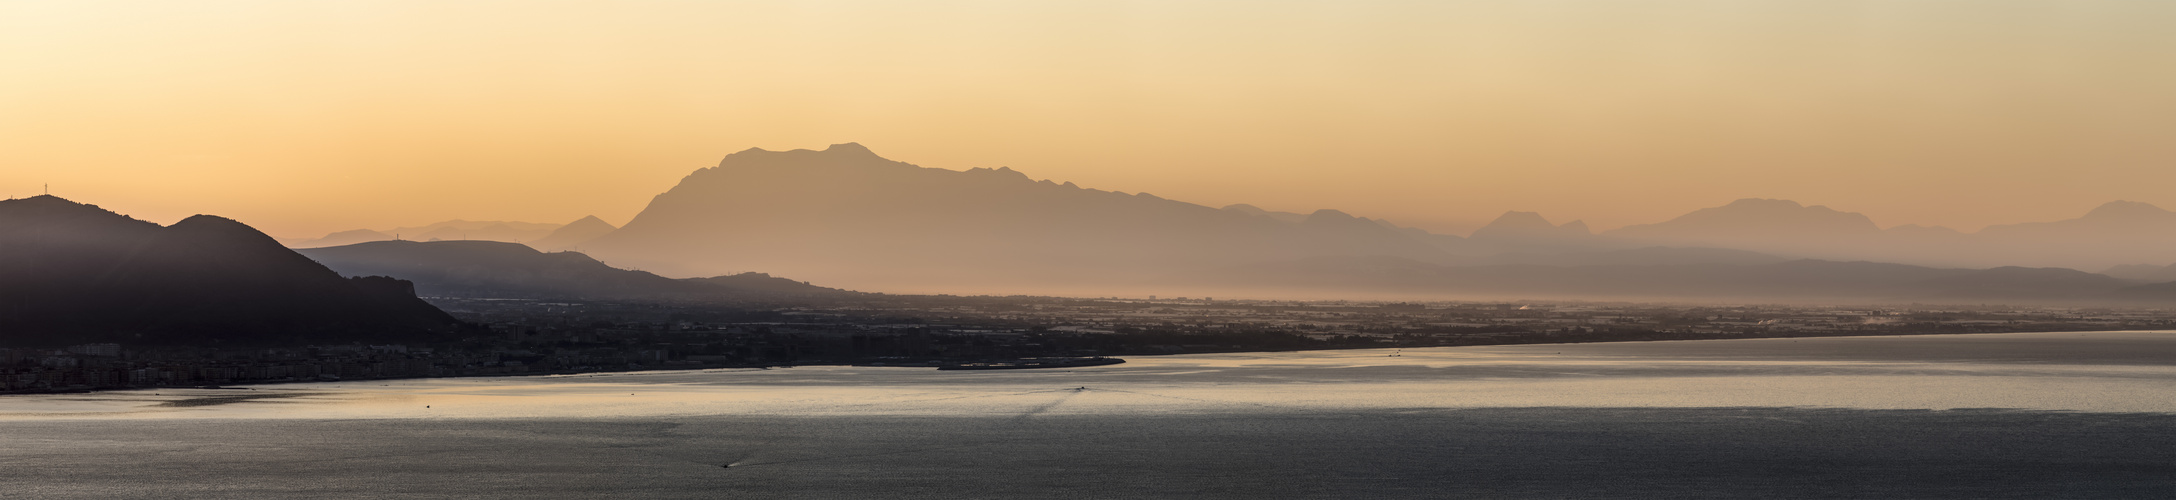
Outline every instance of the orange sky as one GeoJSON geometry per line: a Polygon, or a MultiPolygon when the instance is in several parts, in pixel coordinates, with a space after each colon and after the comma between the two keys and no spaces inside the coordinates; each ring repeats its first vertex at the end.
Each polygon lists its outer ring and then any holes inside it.
{"type": "Polygon", "coordinates": [[[1504,210],[1532,210],[1605,228],[1654,221],[1742,197],[1786,198],[1867,213],[1884,225],[1915,223],[1960,227],[2072,217],[2106,200],[2127,199],[2176,208],[2176,1],[1666,1],[1566,0],[1317,2],[1253,1],[397,2],[0,2],[0,195],[34,195],[48,181],[56,194],[164,223],[198,212],[233,216],[283,238],[465,218],[565,222],[591,213],[620,224],[683,175],[740,148],[813,148],[854,140],[890,158],[940,168],[1012,166],[1032,176],[1207,204],[1250,203],[1277,211],[1334,208],[1459,235],[1504,210]]]}

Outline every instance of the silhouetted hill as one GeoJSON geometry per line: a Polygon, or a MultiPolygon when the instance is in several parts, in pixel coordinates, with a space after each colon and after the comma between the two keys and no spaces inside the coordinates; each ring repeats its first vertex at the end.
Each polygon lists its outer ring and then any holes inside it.
{"type": "Polygon", "coordinates": [[[1515,264],[1561,266],[1623,265],[1693,265],[1697,264],[1752,265],[1782,263],[1793,259],[1751,251],[1707,248],[1648,247],[1635,249],[1557,253],[1515,253],[1501,254],[1480,260],[1477,264],[1515,264]]]}
{"type": "Polygon", "coordinates": [[[510,221],[472,221],[456,219],[422,226],[395,228],[384,232],[399,235],[403,239],[425,241],[434,240],[466,240],[512,242],[526,242],[546,237],[561,226],[557,224],[510,221]]]}
{"type": "Polygon", "coordinates": [[[504,298],[579,298],[594,299],[668,296],[705,291],[703,287],[644,272],[616,269],[578,252],[545,253],[517,243],[482,241],[382,241],[335,247],[304,249],[300,252],[344,275],[390,275],[414,282],[420,296],[504,298]]]}
{"type": "Polygon", "coordinates": [[[291,248],[309,248],[346,245],[372,241],[382,241],[395,239],[394,235],[366,229],[358,229],[333,233],[321,238],[297,242],[290,244],[291,248]]]}
{"type": "Polygon", "coordinates": [[[545,237],[528,243],[530,247],[545,251],[557,251],[573,249],[581,244],[616,230],[616,227],[594,216],[585,217],[560,227],[545,237]]]}
{"type": "Polygon", "coordinates": [[[2176,213],[2143,203],[2120,201],[2105,204],[2076,219],[1990,226],[1972,234],[1946,228],[1908,225],[1879,229],[1865,215],[1782,200],[1745,199],[1720,207],[1697,210],[1666,222],[1630,226],[1603,233],[1607,244],[1729,248],[1789,256],[1842,260],[1868,260],[1938,266],[1973,267],[2025,266],[2094,269],[2143,262],[2169,262],[2176,253],[2176,213]]]}
{"type": "Polygon", "coordinates": [[[682,280],[696,282],[734,292],[754,294],[795,295],[818,295],[847,293],[841,290],[817,286],[805,282],[772,276],[766,273],[749,272],[740,274],[702,278],[690,278],[682,280]]]}
{"type": "Polygon", "coordinates": [[[321,238],[292,242],[288,246],[292,248],[315,248],[347,245],[371,241],[408,240],[421,241],[444,240],[469,240],[515,242],[528,242],[547,237],[562,226],[553,224],[506,221],[471,221],[455,219],[421,226],[403,227],[382,231],[363,229],[336,232],[321,238]]]}
{"type": "Polygon", "coordinates": [[[1034,180],[1008,168],[957,171],[926,168],[882,158],[857,144],[839,144],[822,151],[798,150],[778,152],[752,149],[727,156],[715,167],[697,171],[657,198],[624,227],[582,245],[585,251],[615,263],[675,276],[702,276],[757,269],[859,288],[914,291],[972,288],[981,290],[1052,291],[1084,284],[1134,283],[1158,278],[1174,270],[1252,262],[1269,262],[1321,255],[1390,255],[1433,262],[1446,257],[1441,250],[1380,224],[1333,211],[1317,212],[1297,222],[1236,210],[1222,210],[1153,196],[1087,189],[1067,183],[1034,180]]]}
{"type": "Polygon", "coordinates": [[[2115,266],[2101,272],[2101,274],[2127,280],[2157,283],[2176,281],[2176,265],[2127,264],[2115,266]]]}
{"type": "Polygon", "coordinates": [[[166,227],[50,196],[0,202],[0,344],[43,345],[104,341],[134,344],[195,345],[295,344],[363,339],[380,340],[427,339],[458,324],[451,316],[415,298],[405,282],[383,277],[344,278],[242,223],[200,214],[166,227]]]}
{"type": "Polygon", "coordinates": [[[1590,251],[1607,247],[1582,221],[1573,221],[1561,225],[1553,224],[1535,212],[1510,211],[1501,215],[1466,238],[1466,254],[1535,253],[1590,251]]]}
{"type": "Polygon", "coordinates": [[[2058,221],[1989,226],[1972,235],[1974,245],[1984,250],[1996,251],[1990,260],[2009,264],[2048,265],[2084,268],[2105,268],[2110,266],[2143,262],[2167,262],[2176,258],[2176,213],[2145,203],[2117,201],[2102,205],[2077,218],[2058,221]]]}
{"type": "Polygon", "coordinates": [[[482,241],[383,241],[328,248],[306,249],[300,252],[345,275],[389,275],[413,281],[419,294],[434,297],[625,300],[713,298],[736,294],[805,294],[837,291],[755,273],[695,280],[676,280],[641,271],[618,269],[578,252],[541,252],[522,244],[482,241]]]}
{"type": "Polygon", "coordinates": [[[1742,199],[1723,206],[1698,210],[1665,222],[1628,226],[1604,233],[1610,237],[1644,244],[1738,249],[1798,256],[1847,254],[1879,244],[1883,231],[1863,214],[1837,211],[1824,206],[1804,206],[1789,200],[1759,199],[1742,199]]]}
{"type": "Polygon", "coordinates": [[[1232,204],[1221,209],[1249,215],[1266,217],[1283,222],[1294,223],[1300,223],[1306,219],[1308,215],[1290,212],[1270,211],[1246,204],[1232,204]]]}

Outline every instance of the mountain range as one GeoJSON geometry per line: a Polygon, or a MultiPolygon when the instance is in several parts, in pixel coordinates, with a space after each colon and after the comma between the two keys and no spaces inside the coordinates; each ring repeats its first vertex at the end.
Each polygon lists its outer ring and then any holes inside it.
{"type": "Polygon", "coordinates": [[[236,345],[285,344],[355,340],[410,340],[435,338],[458,327],[457,320],[414,296],[411,282],[380,276],[345,277],[282,246],[272,238],[242,223],[216,216],[196,215],[166,227],[52,196],[0,201],[0,343],[11,345],[49,345],[105,341],[138,344],[236,345]]]}
{"type": "Polygon", "coordinates": [[[536,247],[554,250],[571,248],[585,241],[613,230],[613,226],[593,216],[588,216],[568,224],[557,224],[505,221],[470,221],[457,219],[420,226],[394,228],[386,230],[359,229],[335,232],[319,238],[282,242],[292,248],[317,248],[347,245],[366,242],[399,240],[422,241],[493,241],[531,244],[536,247]]]}
{"type": "Polygon", "coordinates": [[[1913,225],[1879,228],[1864,214],[1838,211],[1822,206],[1804,206],[1788,200],[1745,199],[1720,207],[1699,210],[1662,223],[1629,226],[1601,234],[1613,244],[1691,246],[1740,249],[1796,257],[1868,260],[1954,267],[2024,266],[2099,269],[2132,264],[2167,264],[2176,261],[2176,214],[2142,202],[2112,201],[2073,219],[1991,226],[1972,233],[1913,225]]]}
{"type": "Polygon", "coordinates": [[[2145,285],[2109,276],[2062,268],[2003,267],[1987,269],[1937,268],[1889,263],[1806,260],[1743,264],[1705,263],[1662,265],[1634,264],[1445,266],[1387,257],[1336,257],[1254,265],[1207,271],[1191,280],[1200,293],[1247,293],[1316,298],[1459,298],[1476,300],[1543,299],[1734,302],[1766,302],[1894,303],[1898,302],[2086,304],[2167,304],[2176,300],[2176,283],[2145,285]]]}
{"type": "Polygon", "coordinates": [[[864,289],[912,292],[974,289],[1021,292],[1151,283],[1177,271],[1246,262],[1275,261],[1330,255],[1389,255],[1431,262],[1450,258],[1444,251],[1381,223],[1326,209],[1297,218],[1237,208],[1221,209],[1169,200],[1146,193],[1127,194],[1032,179],[1008,168],[951,171],[887,160],[851,142],[821,150],[767,151],[755,148],[726,156],[716,167],[698,170],[658,197],[625,226],[582,245],[585,252],[617,265],[673,276],[700,276],[759,270],[864,289]]]}
{"type": "Polygon", "coordinates": [[[1273,211],[1242,203],[1215,208],[1138,193],[1107,191],[1034,178],[1009,168],[944,170],[890,160],[847,142],[819,150],[743,150],[681,179],[621,228],[589,216],[563,225],[459,221],[395,230],[400,236],[461,235],[429,246],[394,240],[388,232],[361,230],[331,234],[304,252],[347,275],[387,274],[415,280],[424,294],[631,298],[713,293],[679,278],[776,273],[859,289],[909,293],[1032,293],[1090,295],[1247,286],[1452,294],[1805,298],[2130,300],[2153,295],[2126,288],[2176,279],[2176,214],[2144,203],[2114,201],[2070,220],[1993,226],[1973,233],[1923,226],[1881,227],[1864,214],[1776,199],[1744,199],[1663,221],[1596,232],[1581,221],[1553,222],[1539,213],[1511,211],[1465,236],[1440,234],[1328,209],[1305,213],[1273,211]]]}
{"type": "Polygon", "coordinates": [[[582,245],[584,252],[616,265],[674,277],[760,270],[860,288],[900,292],[1065,293],[1153,289],[1227,282],[1230,275],[1331,261],[1385,259],[1439,268],[1503,266],[1760,266],[1803,260],[1888,262],[1929,269],[2006,267],[2104,269],[2119,265],[2176,263],[2176,215],[2144,203],[2114,202],[2072,220],[1988,227],[1974,234],[1922,226],[1879,227],[1866,215],[1785,200],[1745,199],[1660,222],[1596,232],[1580,221],[1555,223],[1533,212],[1508,212],[1467,236],[1438,234],[1328,209],[1305,213],[1271,211],[1244,204],[1215,208],[1138,193],[1107,191],[1029,177],[1010,168],[934,169],[886,159],[855,143],[814,150],[745,150],[689,175],[653,201],[624,227],[595,236],[582,245]]]}
{"type": "Polygon", "coordinates": [[[672,279],[645,272],[614,268],[578,252],[542,252],[522,244],[484,241],[378,241],[335,247],[302,249],[298,252],[342,274],[352,276],[386,275],[414,281],[417,294],[433,297],[617,300],[688,300],[768,298],[849,293],[755,272],[695,279],[672,279]]]}

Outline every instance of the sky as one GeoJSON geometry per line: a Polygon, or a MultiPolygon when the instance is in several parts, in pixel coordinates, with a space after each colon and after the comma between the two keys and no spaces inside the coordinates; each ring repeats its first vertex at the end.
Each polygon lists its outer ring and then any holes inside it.
{"type": "Polygon", "coordinates": [[[1537,211],[1558,222],[1581,218],[1599,229],[1651,222],[1746,197],[1783,198],[1869,214],[1878,223],[1960,227],[2069,218],[2116,199],[2176,206],[2176,1],[1962,0],[1044,1],[281,1],[0,1],[0,195],[54,194],[165,224],[196,213],[223,214],[284,238],[459,219],[567,222],[592,213],[618,225],[688,173],[748,147],[782,150],[856,141],[891,159],[946,169],[1008,166],[1034,177],[1217,206],[1239,202],[1296,213],[1329,208],[1459,235],[1508,210],[1537,211]]]}

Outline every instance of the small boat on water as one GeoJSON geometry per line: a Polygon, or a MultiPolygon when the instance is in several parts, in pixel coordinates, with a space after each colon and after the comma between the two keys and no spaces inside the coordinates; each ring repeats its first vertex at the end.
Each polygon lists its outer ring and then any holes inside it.
{"type": "Polygon", "coordinates": [[[1075,357],[1053,358],[1025,358],[1009,361],[992,361],[943,364],[939,366],[938,370],[988,370],[1054,368],[1069,368],[1110,365],[1124,363],[1123,359],[1097,356],[1084,358],[1075,357]]]}

